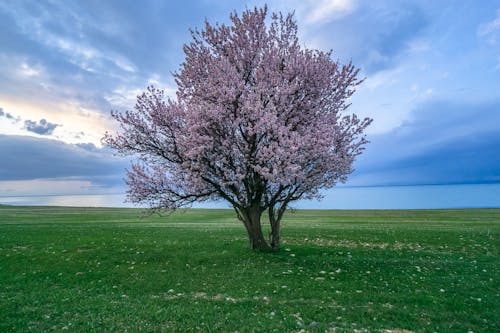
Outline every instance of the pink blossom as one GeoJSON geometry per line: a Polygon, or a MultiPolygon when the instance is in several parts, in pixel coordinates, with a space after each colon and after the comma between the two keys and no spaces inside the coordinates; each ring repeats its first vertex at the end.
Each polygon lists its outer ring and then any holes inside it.
{"type": "Polygon", "coordinates": [[[362,80],[358,79],[359,69],[350,63],[343,65],[331,59],[332,53],[300,47],[297,36],[297,24],[292,15],[272,14],[270,26],[266,26],[267,8],[244,11],[241,16],[231,14],[231,25],[205,23],[204,29],[192,31],[192,41],[184,45],[185,59],[175,77],[178,88],[176,99],[165,98],[163,91],[152,87],[138,97],[135,109],[124,114],[112,113],[121,126],[121,131],[115,135],[107,133],[103,140],[121,153],[135,155],[140,158],[128,173],[129,198],[132,202],[149,204],[153,208],[173,209],[199,201],[214,199],[224,199],[232,205],[248,230],[252,248],[264,248],[262,234],[252,237],[253,229],[260,229],[260,215],[267,209],[273,233],[271,243],[272,248],[279,248],[279,223],[289,203],[298,199],[319,197],[318,189],[334,187],[338,182],[345,182],[352,171],[353,160],[363,151],[366,140],[363,132],[372,119],[359,119],[356,115],[346,114],[349,99],[362,80]]]}

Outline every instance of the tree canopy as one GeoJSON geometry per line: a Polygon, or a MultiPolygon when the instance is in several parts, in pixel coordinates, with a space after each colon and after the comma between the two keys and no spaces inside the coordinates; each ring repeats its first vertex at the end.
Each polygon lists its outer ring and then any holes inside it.
{"type": "Polygon", "coordinates": [[[128,172],[128,199],[136,203],[145,203],[155,209],[175,209],[198,201],[223,199],[231,205],[247,229],[251,247],[255,249],[280,249],[280,222],[290,203],[296,200],[319,197],[319,190],[332,187],[346,181],[356,157],[363,151],[366,140],[363,132],[372,119],[359,119],[355,114],[345,114],[350,98],[362,80],[358,78],[359,70],[352,63],[342,64],[332,59],[332,53],[300,47],[297,32],[297,24],[292,14],[272,14],[266,25],[267,7],[244,11],[241,15],[232,13],[230,25],[205,23],[204,29],[192,31],[192,41],[184,45],[185,61],[174,75],[178,87],[176,98],[167,98],[162,90],[150,87],[138,98],[134,109],[125,113],[112,112],[122,129],[116,134],[106,134],[104,141],[122,153],[140,157],[128,172]],[[271,232],[269,243],[263,236],[260,217],[264,211],[268,213],[271,232]]]}

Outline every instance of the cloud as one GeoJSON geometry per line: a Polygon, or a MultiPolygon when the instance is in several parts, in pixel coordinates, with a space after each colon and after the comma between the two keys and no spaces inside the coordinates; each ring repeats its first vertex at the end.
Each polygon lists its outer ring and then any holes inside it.
{"type": "Polygon", "coordinates": [[[24,136],[16,136],[0,135],[0,149],[2,161],[0,165],[0,181],[40,179],[69,179],[88,180],[94,183],[100,183],[108,186],[112,185],[121,184],[124,171],[128,164],[128,160],[122,158],[114,157],[108,149],[98,149],[90,145],[75,145],[49,139],[24,136]]]}
{"type": "Polygon", "coordinates": [[[407,43],[408,49],[409,53],[421,53],[430,50],[431,46],[428,40],[418,39],[413,39],[415,40],[411,40],[407,43]]]}
{"type": "MultiPolygon", "coordinates": [[[[2,9],[14,17],[18,30],[29,40],[54,50],[61,53],[69,62],[78,66],[85,71],[94,72],[102,69],[106,67],[112,66],[121,71],[132,73],[136,71],[136,66],[123,54],[114,52],[108,48],[97,48],[88,40],[83,32],[85,26],[90,24],[84,21],[83,17],[86,16],[84,12],[77,13],[77,8],[71,8],[71,6],[56,6],[57,3],[51,4],[31,4],[29,9],[22,2],[12,9],[4,5],[2,9]],[[68,28],[72,29],[73,34],[67,34],[68,28]],[[57,18],[58,23],[53,19],[57,18]]],[[[23,64],[21,68],[21,72],[28,76],[34,76],[39,74],[39,70],[31,67],[27,64],[23,64]]]]}
{"type": "Polygon", "coordinates": [[[500,35],[500,9],[498,9],[496,13],[496,17],[491,21],[486,23],[481,24],[478,30],[478,34],[481,36],[485,36],[490,38],[488,39],[491,44],[495,44],[499,41],[500,35]]]}
{"type": "Polygon", "coordinates": [[[4,117],[9,120],[15,123],[20,121],[20,119],[19,117],[15,117],[10,113],[4,111],[3,108],[0,108],[0,117],[4,117]]]}
{"type": "Polygon", "coordinates": [[[408,50],[408,44],[415,48],[424,49],[425,44],[417,45],[413,44],[413,40],[421,38],[422,31],[430,24],[429,14],[424,10],[424,5],[416,1],[403,2],[383,1],[365,2],[349,1],[338,0],[324,1],[290,2],[283,2],[277,9],[283,11],[292,11],[295,6],[302,38],[309,48],[330,49],[334,50],[334,56],[344,61],[352,60],[356,64],[364,69],[365,75],[373,73],[396,66],[400,55],[408,50]]]}
{"type": "MultiPolygon", "coordinates": [[[[498,48],[500,11],[496,2],[465,2],[461,3],[409,1],[276,0],[270,3],[270,11],[296,12],[299,26],[300,42],[306,46],[324,50],[333,49],[333,56],[343,62],[351,60],[367,79],[354,96],[351,111],[374,118],[372,142],[356,164],[357,170],[349,184],[361,185],[493,181],[498,177],[498,153],[492,150],[497,143],[498,103],[490,100],[498,97],[499,76],[494,67],[500,68],[498,48]],[[488,46],[478,45],[478,37],[488,46]]],[[[0,137],[0,180],[30,182],[34,179],[58,179],[61,187],[69,179],[107,186],[120,183],[128,163],[113,157],[109,151],[99,148],[99,140],[105,130],[114,126],[109,117],[109,110],[133,108],[136,95],[151,83],[173,94],[175,84],[170,74],[183,62],[182,44],[190,40],[188,28],[200,27],[206,17],[211,22],[228,22],[228,13],[234,9],[241,13],[246,5],[225,1],[127,1],[56,1],[20,2],[0,2],[0,110],[0,132],[36,136],[31,138],[13,135],[0,137]],[[48,135],[66,142],[46,140],[48,135]]],[[[254,0],[262,6],[264,1],[254,0]]]]}
{"type": "Polygon", "coordinates": [[[51,135],[56,127],[60,126],[60,125],[46,121],[45,119],[41,119],[40,121],[25,120],[24,123],[24,128],[29,131],[33,132],[40,135],[51,135]]]}
{"type": "Polygon", "coordinates": [[[309,1],[307,8],[308,13],[305,20],[307,24],[315,24],[324,23],[332,20],[337,19],[346,15],[353,12],[356,7],[356,1],[352,0],[318,0],[316,1],[309,1]]]}
{"type": "Polygon", "coordinates": [[[105,186],[96,184],[89,180],[67,179],[41,179],[19,180],[10,180],[4,181],[0,180],[0,202],[4,202],[9,203],[9,201],[7,197],[34,196],[69,195],[80,195],[85,194],[89,195],[123,193],[123,188],[116,186],[105,186]]]}
{"type": "Polygon", "coordinates": [[[77,146],[88,151],[93,152],[97,152],[101,151],[101,149],[97,147],[92,143],[77,143],[76,146],[77,146]]]}
{"type": "Polygon", "coordinates": [[[95,110],[85,108],[77,102],[66,101],[63,105],[57,104],[27,103],[19,104],[10,102],[6,102],[9,109],[14,109],[23,116],[14,115],[4,111],[0,115],[0,134],[13,135],[45,136],[50,138],[64,141],[67,143],[91,143],[100,146],[100,140],[106,130],[111,130],[113,123],[109,117],[102,116],[95,110]]]}
{"type": "MultiPolygon", "coordinates": [[[[500,134],[493,132],[479,134],[472,138],[454,138],[449,141],[433,146],[422,147],[421,151],[417,150],[399,157],[392,157],[383,153],[380,142],[388,142],[382,138],[374,138],[372,147],[367,148],[378,151],[382,158],[387,158],[377,163],[362,161],[358,164],[358,172],[353,175],[353,180],[349,185],[361,185],[368,186],[440,184],[492,183],[500,183],[500,157],[495,153],[500,143],[500,134]],[[362,163],[367,162],[368,166],[362,163]]],[[[394,147],[389,144],[384,147],[389,150],[394,147]]]]}
{"type": "Polygon", "coordinates": [[[429,23],[426,13],[417,5],[404,5],[396,7],[376,7],[366,11],[360,16],[356,17],[355,24],[365,27],[359,33],[357,48],[357,54],[352,55],[358,59],[360,64],[368,75],[396,66],[399,60],[399,56],[407,50],[409,44],[421,36],[421,32],[429,23]]]}
{"type": "MultiPolygon", "coordinates": [[[[115,89],[111,92],[104,95],[104,99],[113,105],[122,107],[124,109],[129,109],[133,107],[137,101],[137,97],[143,93],[145,89],[144,87],[130,87],[122,86],[115,89]]],[[[148,86],[152,85],[159,89],[163,89],[166,97],[176,99],[176,94],[177,89],[174,85],[167,83],[163,82],[160,78],[158,74],[153,74],[147,81],[148,86]]]]}
{"type": "Polygon", "coordinates": [[[33,67],[26,63],[22,63],[20,67],[20,73],[25,76],[32,77],[39,77],[43,70],[40,68],[33,67]]]}
{"type": "Polygon", "coordinates": [[[157,82],[156,86],[172,92],[175,82],[171,75],[182,61],[182,43],[189,39],[189,27],[201,25],[205,16],[215,14],[226,17],[229,10],[219,11],[206,2],[179,5],[172,2],[165,3],[149,1],[140,4],[132,1],[123,6],[123,2],[67,2],[57,0],[31,3],[20,1],[12,4],[0,2],[0,104],[12,114],[19,116],[23,119],[15,126],[2,117],[0,133],[9,134],[32,135],[36,134],[51,135],[66,142],[92,142],[97,145],[104,132],[113,129],[114,124],[109,115],[111,110],[124,110],[132,108],[136,101],[136,96],[144,91],[151,81],[157,82]],[[59,126],[54,129],[41,127],[38,121],[42,118],[59,126]],[[190,8],[203,7],[203,11],[193,12],[190,8]],[[74,135],[82,131],[86,135],[74,135]]]}
{"type": "Polygon", "coordinates": [[[476,183],[500,182],[500,155],[497,150],[500,145],[500,134],[496,124],[500,123],[500,101],[456,104],[450,102],[433,100],[422,104],[412,112],[413,119],[390,132],[369,137],[371,141],[364,154],[359,157],[356,166],[357,170],[352,176],[351,185],[402,185],[425,184],[476,183]]]}
{"type": "Polygon", "coordinates": [[[134,73],[137,69],[135,65],[123,55],[117,54],[111,52],[105,53],[89,45],[83,45],[79,42],[63,37],[51,34],[47,32],[41,32],[39,37],[44,40],[47,46],[52,47],[69,56],[70,62],[89,72],[93,72],[102,71],[102,67],[105,67],[111,65],[122,71],[130,73],[134,73]]]}

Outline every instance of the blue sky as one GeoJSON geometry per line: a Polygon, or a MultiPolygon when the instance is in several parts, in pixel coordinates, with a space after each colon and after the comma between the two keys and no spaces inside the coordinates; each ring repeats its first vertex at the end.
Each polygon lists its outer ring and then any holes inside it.
{"type": "MultiPolygon", "coordinates": [[[[123,176],[129,162],[99,144],[105,130],[115,129],[109,110],[125,110],[133,107],[136,95],[151,83],[166,90],[168,94],[175,94],[175,85],[171,75],[183,61],[182,44],[190,40],[189,29],[202,26],[205,18],[212,22],[227,22],[230,11],[264,5],[263,1],[243,2],[227,1],[33,1],[0,1],[0,192],[0,196],[44,194],[99,194],[124,192],[123,176]]],[[[334,57],[344,61],[352,60],[361,70],[366,80],[352,99],[351,111],[375,119],[367,134],[371,142],[355,164],[356,169],[347,186],[500,183],[500,1],[427,1],[283,0],[267,2],[271,11],[295,12],[302,44],[306,47],[333,51],[334,57]]]]}

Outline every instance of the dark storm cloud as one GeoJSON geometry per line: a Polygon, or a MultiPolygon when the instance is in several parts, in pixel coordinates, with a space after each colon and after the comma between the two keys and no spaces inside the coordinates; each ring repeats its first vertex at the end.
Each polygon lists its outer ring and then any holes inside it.
{"type": "Polygon", "coordinates": [[[57,124],[48,122],[44,118],[39,121],[25,120],[24,123],[24,128],[29,131],[37,134],[44,135],[51,135],[55,128],[59,126],[61,126],[57,124]]]}
{"type": "Polygon", "coordinates": [[[352,176],[351,185],[401,185],[424,184],[481,183],[500,182],[500,132],[497,127],[500,122],[500,101],[496,101],[476,104],[457,104],[439,101],[423,104],[413,112],[414,120],[389,133],[370,137],[371,142],[364,154],[360,156],[356,164],[357,170],[352,176]]]}
{"type": "MultiPolygon", "coordinates": [[[[400,75],[416,80],[415,84],[431,88],[439,95],[455,87],[456,82],[475,88],[476,104],[460,104],[466,94],[462,91],[453,93],[450,99],[458,103],[436,102],[418,106],[413,100],[401,107],[414,109],[413,120],[387,133],[368,137],[372,142],[356,164],[357,170],[348,185],[409,184],[465,182],[491,182],[499,179],[499,102],[486,102],[483,91],[498,87],[498,46],[487,44],[492,32],[485,32],[478,41],[478,29],[483,23],[483,30],[495,24],[499,1],[459,2],[385,0],[381,1],[358,1],[357,9],[349,15],[312,27],[304,20],[297,22],[311,39],[301,38],[301,43],[310,43],[321,49],[333,48],[333,57],[343,61],[351,59],[369,78],[378,72],[397,67],[402,63],[409,67],[416,66],[415,59],[424,64],[432,64],[451,77],[448,81],[427,82],[418,80],[403,70],[400,75]],[[408,60],[408,44],[421,38],[431,51],[408,60]],[[440,55],[439,63],[431,55],[440,55]]],[[[120,88],[125,94],[148,85],[148,80],[154,75],[167,84],[183,59],[182,44],[190,40],[188,28],[202,27],[205,17],[211,22],[227,22],[230,10],[242,11],[244,4],[225,1],[135,1],[131,0],[87,1],[0,1],[0,95],[41,105],[47,102],[75,102],[83,108],[99,110],[104,113],[122,106],[107,97],[120,88]],[[24,63],[38,72],[27,74],[21,71],[24,63]]],[[[128,163],[91,144],[72,145],[50,140],[0,135],[0,180],[22,180],[38,178],[74,177],[120,183],[128,163]]],[[[49,115],[44,121],[26,120],[25,127],[36,133],[48,135],[56,128],[49,115]]],[[[0,109],[0,118],[23,125],[24,120],[14,115],[19,111],[0,109]]],[[[381,93],[391,94],[391,85],[379,88],[381,93]]],[[[83,132],[75,134],[73,138],[85,138],[83,132]]],[[[295,10],[291,4],[287,11],[295,10]]]]}
{"type": "Polygon", "coordinates": [[[170,74],[178,69],[183,60],[182,44],[190,38],[189,28],[203,25],[205,17],[226,19],[230,9],[219,10],[222,5],[203,1],[184,1],[180,3],[172,1],[49,1],[28,1],[0,2],[0,93],[17,97],[22,100],[39,101],[41,105],[48,102],[72,100],[84,108],[98,110],[106,114],[111,110],[131,108],[134,102],[120,102],[112,98],[119,89],[130,97],[129,91],[144,89],[156,79],[155,84],[162,88],[170,88],[175,84],[170,74]],[[23,77],[18,68],[24,63],[43,69],[38,77],[23,77]],[[42,82],[45,89],[39,89],[42,82]]]}
{"type": "Polygon", "coordinates": [[[103,150],[97,147],[92,143],[79,143],[75,145],[85,150],[92,152],[96,152],[103,151],[103,150]]]}
{"type": "Polygon", "coordinates": [[[5,118],[15,122],[17,122],[21,119],[19,117],[15,117],[11,114],[7,112],[4,111],[3,108],[0,108],[0,117],[5,117],[5,118]]]}
{"type": "Polygon", "coordinates": [[[16,136],[0,135],[0,151],[2,163],[0,163],[0,180],[21,180],[66,178],[85,179],[108,185],[117,184],[123,184],[122,178],[128,163],[125,159],[114,157],[107,149],[87,148],[91,146],[80,146],[64,143],[60,141],[24,136],[16,136]]]}

